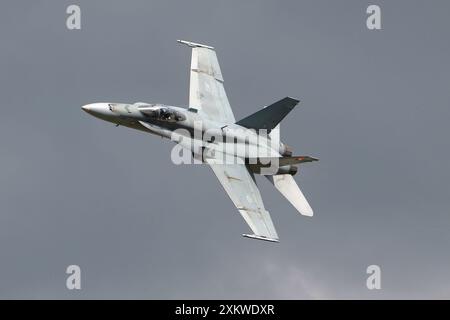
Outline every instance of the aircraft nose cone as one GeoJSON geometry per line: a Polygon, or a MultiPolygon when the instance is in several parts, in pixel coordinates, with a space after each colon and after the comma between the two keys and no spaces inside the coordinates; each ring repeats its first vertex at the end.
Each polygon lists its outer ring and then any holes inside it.
{"type": "Polygon", "coordinates": [[[110,111],[108,103],[92,103],[82,106],[82,108],[83,110],[88,113],[95,116],[106,116],[110,114],[110,111]]]}

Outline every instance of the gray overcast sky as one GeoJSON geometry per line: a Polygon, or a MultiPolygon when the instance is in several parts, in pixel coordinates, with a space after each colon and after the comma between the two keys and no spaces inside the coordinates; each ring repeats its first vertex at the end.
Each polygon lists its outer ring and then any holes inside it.
{"type": "Polygon", "coordinates": [[[450,114],[450,50],[448,16],[450,12],[449,1],[231,1],[9,1],[2,1],[0,13],[0,95],[1,99],[0,136],[0,298],[301,298],[450,298],[449,126],[450,114]],[[186,106],[188,97],[190,50],[174,42],[180,38],[216,46],[228,96],[238,119],[287,95],[300,98],[303,102],[282,122],[282,139],[294,147],[295,153],[319,157],[320,162],[303,166],[296,178],[315,211],[313,219],[302,217],[263,178],[258,179],[263,198],[281,237],[279,245],[240,237],[249,230],[210,169],[202,166],[174,166],[170,160],[171,142],[104,122],[83,113],[79,106],[96,101],[132,102],[144,101],[186,106]],[[82,291],[67,291],[65,268],[72,263],[82,267],[82,291]],[[382,11],[382,31],[370,31],[365,27],[367,5],[380,4],[382,11]],[[376,264],[382,267],[382,290],[369,291],[365,286],[367,265],[376,264]],[[66,30],[66,6],[78,3],[82,12],[82,30],[66,30]]]}

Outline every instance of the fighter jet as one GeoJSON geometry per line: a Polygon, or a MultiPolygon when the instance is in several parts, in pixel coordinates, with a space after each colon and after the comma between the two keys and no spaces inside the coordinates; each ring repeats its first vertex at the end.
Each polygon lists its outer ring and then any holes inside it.
{"type": "Polygon", "coordinates": [[[300,101],[288,96],[236,122],[224,88],[224,81],[214,47],[183,40],[176,40],[192,49],[190,76],[189,107],[185,108],[156,103],[93,103],[82,106],[83,110],[96,117],[114,124],[139,130],[169,139],[176,143],[171,157],[174,162],[185,160],[186,149],[191,161],[208,165],[212,170],[251,230],[252,234],[243,234],[244,237],[278,243],[279,238],[269,213],[265,208],[255,178],[255,174],[264,175],[273,185],[295,208],[301,215],[312,216],[314,212],[292,176],[296,174],[300,164],[319,160],[308,156],[292,156],[292,148],[279,140],[279,123],[300,101]],[[181,150],[174,150],[178,146],[181,150]]]}

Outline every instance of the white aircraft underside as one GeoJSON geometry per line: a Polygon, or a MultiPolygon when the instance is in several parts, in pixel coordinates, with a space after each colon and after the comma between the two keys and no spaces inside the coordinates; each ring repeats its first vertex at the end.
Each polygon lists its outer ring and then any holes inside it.
{"type": "Polygon", "coordinates": [[[265,208],[258,188],[255,181],[254,173],[263,174],[302,215],[313,216],[313,211],[292,176],[296,173],[298,164],[318,160],[307,156],[293,157],[287,146],[280,142],[274,144],[275,138],[279,133],[279,122],[297,104],[298,100],[286,98],[240,121],[236,121],[225,91],[222,73],[213,47],[186,41],[178,40],[192,48],[192,55],[190,73],[189,109],[155,104],[140,103],[130,104],[108,103],[96,103],[83,106],[83,110],[97,117],[107,121],[152,133],[175,141],[181,146],[189,150],[195,156],[200,156],[201,162],[209,165],[243,218],[252,230],[252,234],[244,234],[245,237],[268,241],[277,242],[279,238],[269,213],[265,208]],[[190,135],[178,134],[178,129],[192,130],[199,121],[203,124],[202,132],[213,130],[224,140],[197,140],[190,135]],[[275,171],[264,171],[265,166],[258,165],[251,161],[259,162],[264,159],[277,163],[275,171]],[[260,134],[252,131],[266,129],[270,132],[268,139],[262,139],[260,134]],[[235,161],[223,161],[230,154],[235,161]],[[235,138],[230,142],[226,137],[235,138]],[[231,144],[234,148],[228,148],[231,144]]]}

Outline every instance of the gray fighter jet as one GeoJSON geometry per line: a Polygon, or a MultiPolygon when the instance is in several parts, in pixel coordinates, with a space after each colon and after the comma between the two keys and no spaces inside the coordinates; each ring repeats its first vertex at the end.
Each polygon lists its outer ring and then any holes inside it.
{"type": "Polygon", "coordinates": [[[93,116],[115,124],[140,130],[170,139],[176,143],[172,155],[172,161],[177,164],[190,161],[209,165],[236,207],[249,226],[253,233],[242,235],[249,238],[275,242],[279,239],[269,213],[265,208],[258,188],[255,181],[255,174],[263,174],[302,215],[313,216],[313,211],[292,176],[296,174],[299,164],[318,160],[308,156],[292,156],[292,149],[279,140],[279,122],[298,104],[298,100],[288,97],[274,103],[239,121],[236,121],[223,85],[224,81],[214,48],[209,46],[182,40],[177,41],[192,48],[190,79],[189,108],[184,108],[155,103],[95,103],[84,105],[82,109],[93,116]]]}

